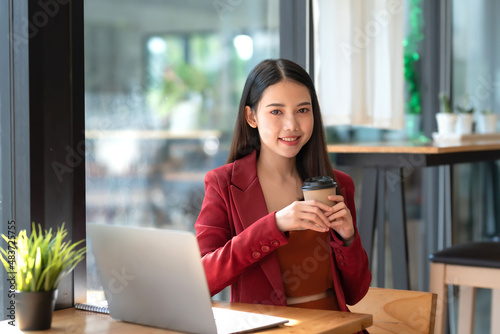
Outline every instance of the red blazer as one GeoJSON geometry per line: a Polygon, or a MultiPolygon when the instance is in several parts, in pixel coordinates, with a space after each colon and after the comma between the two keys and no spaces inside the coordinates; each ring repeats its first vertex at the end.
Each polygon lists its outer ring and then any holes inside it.
{"type": "MultiPolygon", "coordinates": [[[[205,196],[201,211],[195,225],[203,263],[211,294],[214,295],[231,284],[231,302],[269,304],[286,306],[286,298],[278,260],[275,249],[288,243],[287,234],[279,231],[276,225],[274,212],[268,213],[265,201],[257,174],[256,163],[256,151],[243,158],[208,172],[205,179],[205,196]]],[[[350,247],[343,246],[343,242],[332,229],[330,247],[326,244],[331,254],[334,285],[340,309],[348,312],[346,304],[353,305],[363,298],[369,287],[371,280],[367,256],[356,229],[355,238],[350,247]]],[[[352,180],[346,173],[334,171],[346,204],[349,208],[356,228],[356,216],[354,201],[354,185],[352,180]]]]}

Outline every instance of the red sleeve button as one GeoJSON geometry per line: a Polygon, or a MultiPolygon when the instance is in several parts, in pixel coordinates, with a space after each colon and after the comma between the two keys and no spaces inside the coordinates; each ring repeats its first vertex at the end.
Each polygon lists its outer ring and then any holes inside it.
{"type": "Polygon", "coordinates": [[[257,251],[255,251],[252,253],[252,257],[255,258],[259,258],[261,257],[261,253],[257,251]]]}
{"type": "Polygon", "coordinates": [[[272,239],[271,244],[273,247],[278,247],[280,245],[279,241],[275,240],[273,240],[272,239]]]}
{"type": "Polygon", "coordinates": [[[264,245],[261,247],[261,251],[265,253],[269,252],[270,251],[270,247],[266,245],[264,245]]]}

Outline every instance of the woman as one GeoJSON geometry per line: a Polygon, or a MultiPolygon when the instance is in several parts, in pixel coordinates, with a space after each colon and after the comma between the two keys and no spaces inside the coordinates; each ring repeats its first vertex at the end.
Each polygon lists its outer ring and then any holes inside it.
{"type": "Polygon", "coordinates": [[[207,173],[205,180],[205,197],[200,214],[195,224],[203,262],[211,294],[215,294],[231,285],[231,301],[311,308],[348,311],[346,304],[355,304],[366,294],[371,280],[367,257],[356,228],[353,181],[347,174],[333,170],[328,155],[319,105],[312,81],[307,73],[298,65],[287,59],[261,61],[249,74],[243,91],[233,139],[227,164],[207,173]],[[333,177],[338,182],[337,195],[328,198],[336,203],[331,207],[318,201],[303,201],[301,186],[305,179],[320,175],[333,177]]]}

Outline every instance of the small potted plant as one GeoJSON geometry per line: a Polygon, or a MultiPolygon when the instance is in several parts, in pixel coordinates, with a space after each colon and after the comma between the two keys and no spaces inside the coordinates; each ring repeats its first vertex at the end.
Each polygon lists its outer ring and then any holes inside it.
{"type": "Polygon", "coordinates": [[[469,97],[467,94],[464,99],[464,103],[461,105],[457,105],[456,108],[458,112],[458,118],[457,122],[456,129],[457,134],[468,134],[472,133],[474,116],[474,108],[469,106],[469,97]]]}
{"type": "Polygon", "coordinates": [[[480,133],[486,134],[487,133],[496,133],[497,131],[498,114],[494,113],[493,113],[492,109],[487,109],[481,111],[478,116],[477,123],[477,132],[480,133]]]}
{"type": "Polygon", "coordinates": [[[446,135],[455,134],[456,128],[457,118],[457,114],[453,113],[453,112],[449,98],[447,94],[443,92],[439,93],[439,97],[441,104],[440,112],[436,114],[436,117],[438,129],[438,133],[442,135],[446,135]]]}
{"type": "Polygon", "coordinates": [[[30,237],[25,230],[20,231],[17,237],[1,235],[7,243],[7,248],[0,247],[0,259],[6,269],[9,283],[15,286],[15,296],[14,300],[15,312],[15,319],[20,330],[41,330],[50,328],[57,294],[57,288],[62,279],[72,271],[80,261],[84,259],[86,247],[76,249],[84,240],[74,243],[63,239],[68,235],[63,223],[54,235],[51,228],[43,233],[40,225],[38,225],[38,233],[34,223],[30,237]]]}

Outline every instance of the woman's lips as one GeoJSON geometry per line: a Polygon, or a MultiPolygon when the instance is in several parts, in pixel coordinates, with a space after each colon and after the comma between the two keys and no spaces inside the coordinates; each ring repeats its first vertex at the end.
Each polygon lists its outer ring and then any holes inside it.
{"type": "Polygon", "coordinates": [[[297,144],[298,144],[299,140],[300,137],[296,136],[298,137],[283,137],[278,139],[282,142],[282,143],[286,145],[293,146],[297,144]]]}

